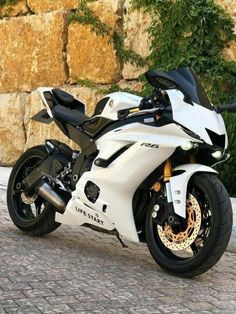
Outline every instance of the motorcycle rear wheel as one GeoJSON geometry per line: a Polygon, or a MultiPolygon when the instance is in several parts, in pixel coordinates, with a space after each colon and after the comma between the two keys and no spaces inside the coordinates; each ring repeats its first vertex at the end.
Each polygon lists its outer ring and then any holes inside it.
{"type": "Polygon", "coordinates": [[[225,251],[229,241],[232,229],[232,209],[229,196],[225,188],[216,175],[208,173],[197,173],[191,179],[188,185],[188,196],[190,201],[186,204],[186,208],[196,208],[191,213],[190,225],[189,239],[186,236],[188,232],[172,235],[171,230],[167,224],[165,227],[157,226],[152,217],[153,208],[150,208],[146,217],[146,239],[149,250],[158,265],[170,273],[181,276],[190,278],[201,274],[207,271],[214,266],[221,257],[225,251]],[[186,248],[187,243],[191,244],[186,248]],[[190,239],[194,234],[194,239],[190,239]]]}
{"type": "Polygon", "coordinates": [[[7,191],[7,203],[10,216],[14,224],[21,230],[31,235],[40,236],[45,235],[57,229],[61,225],[55,221],[55,210],[52,205],[37,194],[29,196],[26,195],[22,186],[22,179],[42,160],[48,155],[44,145],[39,145],[27,150],[19,159],[14,166],[9,179],[7,191]]]}

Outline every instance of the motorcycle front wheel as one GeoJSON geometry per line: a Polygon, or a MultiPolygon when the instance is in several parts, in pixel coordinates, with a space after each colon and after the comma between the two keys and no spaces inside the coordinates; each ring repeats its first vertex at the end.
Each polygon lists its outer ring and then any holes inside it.
{"type": "Polygon", "coordinates": [[[163,226],[159,226],[152,217],[153,207],[149,209],[146,218],[146,241],[151,254],[160,267],[173,274],[186,277],[193,277],[202,274],[214,266],[224,253],[228,244],[231,235],[232,227],[232,209],[229,196],[225,188],[216,175],[208,173],[197,173],[191,179],[188,184],[186,208],[187,218],[182,230],[178,233],[174,232],[167,223],[163,226]]]}

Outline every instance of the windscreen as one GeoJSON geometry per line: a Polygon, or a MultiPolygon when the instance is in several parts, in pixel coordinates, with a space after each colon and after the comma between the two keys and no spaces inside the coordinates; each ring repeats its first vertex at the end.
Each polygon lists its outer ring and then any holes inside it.
{"type": "Polygon", "coordinates": [[[191,68],[185,67],[187,68],[181,68],[167,73],[170,77],[174,79],[179,86],[187,93],[193,102],[203,106],[210,110],[214,110],[206,94],[199,78],[193,69],[191,68]]]}
{"type": "Polygon", "coordinates": [[[179,69],[167,72],[155,71],[151,71],[147,72],[146,76],[148,80],[153,86],[157,87],[161,87],[165,86],[167,89],[171,89],[176,88],[183,92],[187,96],[191,99],[191,101],[208,109],[213,111],[213,108],[206,94],[199,78],[193,69],[188,67],[183,68],[179,68],[179,69]],[[168,80],[169,82],[169,87],[168,84],[168,80]]]}

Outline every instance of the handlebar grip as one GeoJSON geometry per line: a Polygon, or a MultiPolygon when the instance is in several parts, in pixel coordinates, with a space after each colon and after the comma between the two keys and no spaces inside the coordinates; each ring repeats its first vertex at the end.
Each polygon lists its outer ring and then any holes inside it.
{"type": "Polygon", "coordinates": [[[219,113],[221,113],[225,111],[229,112],[230,113],[236,113],[236,102],[234,102],[230,104],[220,105],[216,107],[219,113]]]}
{"type": "Polygon", "coordinates": [[[144,97],[141,101],[139,106],[140,110],[149,109],[153,108],[153,106],[151,100],[152,99],[151,96],[146,96],[148,97],[144,97]]]}
{"type": "Polygon", "coordinates": [[[133,107],[135,108],[122,109],[117,112],[118,116],[118,119],[121,119],[126,117],[130,114],[132,113],[139,112],[140,110],[140,108],[138,107],[133,107]]]}

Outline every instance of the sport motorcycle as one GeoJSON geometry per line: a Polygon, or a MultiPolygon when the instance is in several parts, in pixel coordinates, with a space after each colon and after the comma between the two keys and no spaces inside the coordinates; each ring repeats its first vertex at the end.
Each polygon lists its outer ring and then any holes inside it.
{"type": "Polygon", "coordinates": [[[151,254],[158,265],[172,274],[188,277],[199,275],[212,268],[224,253],[230,238],[232,227],[232,211],[230,199],[213,166],[228,159],[228,138],[221,112],[236,112],[236,103],[216,106],[212,105],[207,96],[197,75],[192,68],[182,68],[167,72],[152,70],[145,74],[148,81],[154,88],[151,95],[143,98],[129,93],[119,92],[112,93],[104,97],[97,103],[93,115],[89,117],[85,114],[85,104],[64,91],[54,88],[38,88],[45,108],[31,119],[48,124],[53,121],[66,136],[79,146],[81,150],[73,150],[65,144],[54,139],[46,139],[45,144],[31,148],[22,155],[14,166],[8,183],[7,200],[10,217],[17,227],[30,235],[41,236],[52,232],[62,224],[87,227],[100,232],[116,235],[124,246],[123,239],[135,242],[146,242],[151,254]]]}

